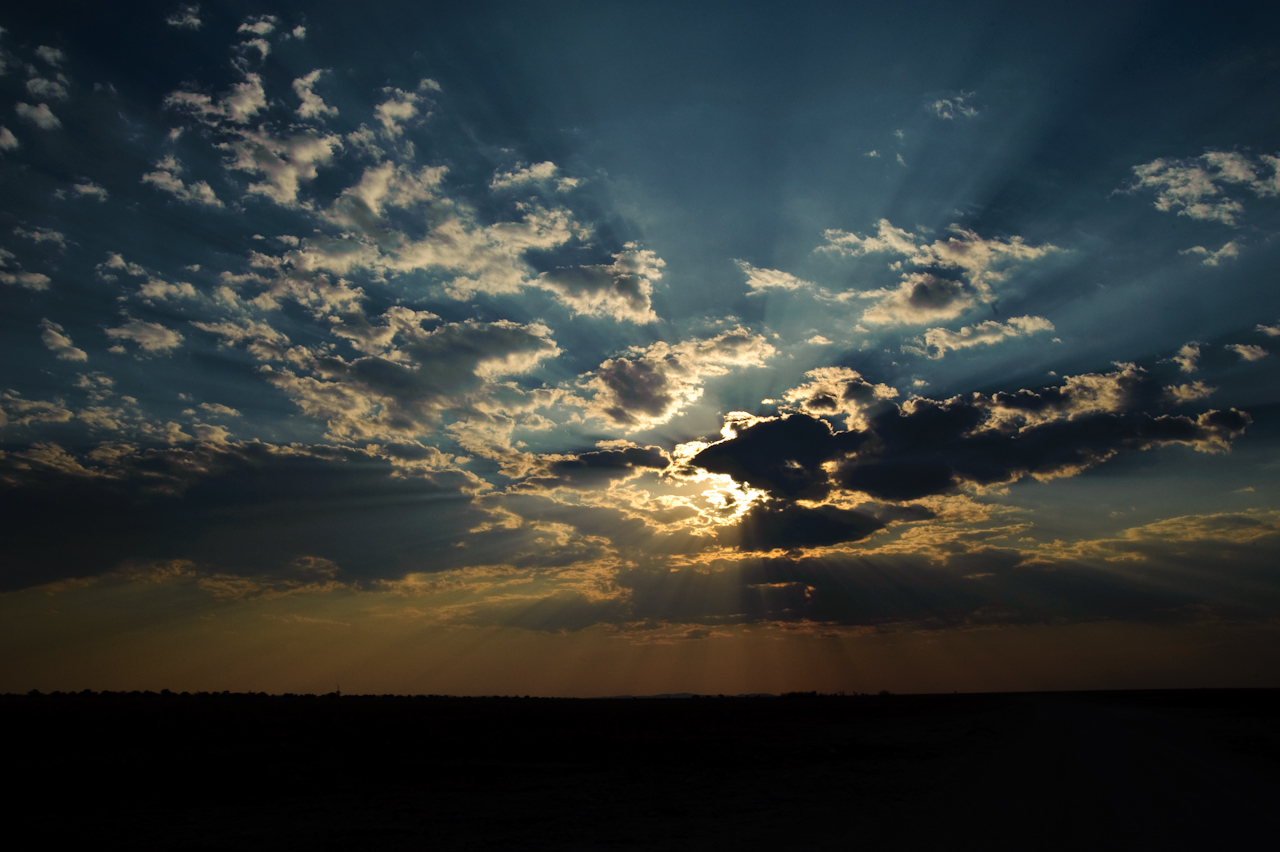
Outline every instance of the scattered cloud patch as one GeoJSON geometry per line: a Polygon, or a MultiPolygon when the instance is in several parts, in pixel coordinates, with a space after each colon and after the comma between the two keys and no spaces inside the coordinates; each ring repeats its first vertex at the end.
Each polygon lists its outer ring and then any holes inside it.
{"type": "Polygon", "coordinates": [[[17,102],[15,106],[15,112],[23,119],[44,130],[55,130],[63,125],[44,102],[33,106],[24,102],[17,102]]]}
{"type": "Polygon", "coordinates": [[[55,354],[56,359],[70,361],[86,361],[88,357],[85,351],[75,347],[62,326],[46,318],[42,320],[41,325],[42,331],[41,338],[46,347],[55,354]]]}
{"type": "MultiPolygon", "coordinates": [[[[131,342],[145,352],[155,354],[170,352],[181,344],[183,337],[180,333],[157,323],[130,318],[122,326],[105,329],[107,336],[122,343],[126,341],[131,342]]],[[[117,345],[110,350],[118,354],[124,352],[123,346],[117,345]]]]}
{"type": "Polygon", "coordinates": [[[782,271],[756,267],[746,261],[736,260],[735,262],[746,276],[750,295],[756,295],[772,289],[791,291],[816,287],[812,283],[782,271]]]}
{"type": "Polygon", "coordinates": [[[0,125],[0,151],[13,151],[20,147],[20,142],[8,128],[0,125]]]}
{"type": "Polygon", "coordinates": [[[200,4],[183,4],[177,10],[165,18],[166,24],[173,27],[195,31],[202,27],[203,23],[199,17],[200,4]]]}
{"type": "Polygon", "coordinates": [[[570,267],[542,273],[539,277],[539,286],[553,293],[558,300],[576,314],[592,316],[609,316],[619,322],[648,323],[658,319],[651,306],[652,283],[661,278],[664,261],[651,251],[639,248],[635,243],[627,243],[623,250],[613,256],[613,263],[605,265],[570,267]]]}
{"type": "Polygon", "coordinates": [[[1223,348],[1235,352],[1244,361],[1252,362],[1260,360],[1269,354],[1267,350],[1260,346],[1251,344],[1228,344],[1223,348]]]}
{"type": "Polygon", "coordinates": [[[338,115],[337,109],[325,103],[321,97],[314,92],[314,87],[322,75],[327,72],[323,69],[317,69],[304,76],[294,80],[292,86],[301,103],[297,109],[297,114],[302,118],[321,118],[338,115]]]}
{"type": "Polygon", "coordinates": [[[1178,385],[1165,388],[1166,397],[1172,402],[1179,404],[1191,402],[1206,398],[1217,390],[1201,381],[1197,381],[1178,385]]]}
{"type": "Polygon", "coordinates": [[[1201,246],[1196,246],[1178,253],[1183,254],[1195,254],[1203,257],[1202,264],[1209,266],[1218,266],[1221,261],[1227,259],[1236,259],[1239,255],[1239,245],[1237,241],[1230,241],[1216,251],[1211,251],[1201,246]]]}
{"type": "Polygon", "coordinates": [[[89,180],[88,182],[73,184],[72,191],[79,197],[90,197],[101,203],[106,201],[109,196],[108,191],[103,187],[89,180]]]}
{"type": "Polygon", "coordinates": [[[978,110],[970,104],[975,92],[962,92],[936,99],[929,104],[929,108],[938,118],[946,120],[953,120],[958,117],[971,118],[978,114],[978,110]]]}
{"type": "Polygon", "coordinates": [[[1154,205],[1159,211],[1172,212],[1192,218],[1235,225],[1244,208],[1239,200],[1229,197],[1223,189],[1228,186],[1239,186],[1258,197],[1273,196],[1280,193],[1280,156],[1264,154],[1254,159],[1235,152],[1209,151],[1199,157],[1186,159],[1164,158],[1133,167],[1136,180],[1128,187],[1128,191],[1151,190],[1157,194],[1154,205]]]}
{"type": "Polygon", "coordinates": [[[14,234],[39,244],[50,243],[61,249],[67,247],[68,240],[65,234],[48,228],[39,227],[29,230],[20,226],[14,228],[14,234]]]}
{"type": "Polygon", "coordinates": [[[12,253],[0,248],[0,283],[12,286],[17,286],[34,291],[43,291],[48,289],[52,280],[46,275],[22,270],[16,262],[12,253]]]}
{"type": "Polygon", "coordinates": [[[973,326],[967,326],[955,331],[942,328],[933,328],[928,330],[912,344],[903,345],[903,350],[923,354],[932,359],[940,359],[948,352],[981,345],[991,345],[1011,338],[1030,335],[1039,332],[1054,331],[1053,323],[1042,317],[1024,316],[1012,318],[1006,323],[986,321],[973,326]]]}
{"type": "Polygon", "coordinates": [[[141,182],[168,193],[185,202],[219,208],[224,206],[223,202],[219,199],[206,181],[187,184],[179,176],[184,168],[175,156],[169,155],[156,162],[156,171],[142,175],[141,182]]]}
{"type": "Polygon", "coordinates": [[[738,327],[709,338],[689,340],[673,344],[662,342],[629,350],[627,354],[606,360],[595,370],[583,377],[581,386],[593,395],[586,406],[588,414],[632,432],[652,428],[667,422],[702,396],[704,382],[709,378],[726,374],[733,368],[762,366],[776,351],[762,335],[738,327]]]}
{"type": "Polygon", "coordinates": [[[61,67],[67,58],[65,53],[60,49],[50,46],[42,45],[36,48],[35,52],[37,56],[50,65],[56,67],[61,67]]]}

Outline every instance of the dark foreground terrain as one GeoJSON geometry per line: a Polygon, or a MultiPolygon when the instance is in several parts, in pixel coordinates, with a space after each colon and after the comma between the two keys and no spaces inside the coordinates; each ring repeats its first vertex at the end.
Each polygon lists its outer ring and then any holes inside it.
{"type": "Polygon", "coordinates": [[[1280,849],[1280,690],[1116,693],[596,700],[81,693],[0,697],[0,716],[7,743],[6,835],[40,838],[42,847],[79,848],[79,843],[141,849],[528,849],[539,850],[1020,848],[1024,849],[1280,849]]]}

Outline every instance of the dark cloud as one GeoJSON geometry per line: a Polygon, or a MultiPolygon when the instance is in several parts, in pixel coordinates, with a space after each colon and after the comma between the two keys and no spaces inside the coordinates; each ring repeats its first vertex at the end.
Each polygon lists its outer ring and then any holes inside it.
{"type": "MultiPolygon", "coordinates": [[[[1206,412],[1198,416],[1155,415],[1126,409],[1159,396],[1159,387],[1142,371],[1127,365],[1115,373],[1068,377],[1062,386],[1007,394],[958,396],[944,401],[917,398],[900,405],[885,401],[876,406],[863,429],[835,432],[826,421],[802,414],[758,422],[736,431],[733,437],[706,448],[691,460],[693,465],[766,491],[777,500],[822,500],[837,488],[887,501],[907,501],[954,491],[963,484],[987,485],[1011,482],[1025,476],[1070,476],[1118,454],[1168,444],[1189,445],[1204,451],[1220,451],[1252,421],[1249,414],[1235,410],[1206,412]]],[[[743,524],[744,541],[770,541],[773,534],[786,538],[785,510],[774,520],[749,515],[743,524]]],[[[865,537],[867,530],[850,528],[847,541],[865,537]]],[[[836,526],[826,525],[817,536],[836,536],[836,526]]]]}
{"type": "Polygon", "coordinates": [[[592,489],[600,487],[613,480],[624,478],[644,469],[663,470],[669,465],[669,459],[661,449],[654,447],[628,447],[619,449],[608,449],[581,453],[575,456],[563,456],[547,461],[539,471],[522,482],[519,487],[523,490],[540,490],[560,487],[578,489],[592,489]]]}
{"type": "Polygon", "coordinates": [[[255,442],[145,451],[100,468],[81,456],[85,466],[5,471],[7,483],[0,485],[0,518],[4,519],[6,549],[0,588],[15,589],[68,578],[96,576],[116,569],[125,561],[186,559],[212,570],[243,576],[273,575],[286,570],[299,556],[320,557],[341,567],[335,578],[348,583],[453,567],[451,545],[487,517],[471,501],[472,480],[457,471],[441,471],[431,476],[397,477],[392,462],[355,451],[322,447],[303,452],[255,442]]]}
{"type": "Polygon", "coordinates": [[[885,524],[873,516],[857,511],[828,506],[810,508],[784,503],[778,506],[760,505],[751,508],[737,527],[727,530],[723,537],[738,537],[738,547],[743,550],[762,551],[823,546],[862,539],[883,528],[885,524]]]}
{"type": "Polygon", "coordinates": [[[855,433],[834,433],[825,421],[804,415],[794,415],[782,419],[759,422],[739,431],[734,438],[708,447],[692,459],[692,464],[714,473],[729,475],[736,480],[767,491],[777,497],[789,499],[820,499],[828,494],[831,487],[822,463],[856,450],[865,436],[855,433]]]}

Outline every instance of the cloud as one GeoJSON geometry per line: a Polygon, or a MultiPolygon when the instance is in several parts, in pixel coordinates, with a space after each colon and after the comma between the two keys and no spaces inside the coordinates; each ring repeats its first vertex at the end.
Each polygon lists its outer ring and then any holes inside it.
{"type": "Polygon", "coordinates": [[[35,53],[43,60],[52,66],[59,67],[66,61],[66,54],[60,49],[49,46],[42,45],[37,47],[35,53]]]}
{"type": "Polygon", "coordinates": [[[1198,367],[1198,360],[1201,355],[1200,343],[1193,341],[1182,346],[1178,351],[1176,355],[1169,360],[1178,364],[1181,371],[1185,373],[1192,373],[1197,371],[1198,367]]]}
{"type": "Polygon", "coordinates": [[[66,85],[62,82],[38,77],[28,78],[25,85],[29,94],[38,99],[48,99],[65,100],[69,97],[66,85]]]}
{"type": "Polygon", "coordinates": [[[1007,339],[1041,332],[1054,330],[1053,324],[1043,317],[1023,316],[1012,318],[1006,323],[986,321],[973,326],[966,326],[955,332],[942,328],[933,328],[926,331],[922,338],[918,338],[913,345],[903,345],[902,350],[923,354],[932,359],[941,359],[947,352],[980,345],[991,345],[1007,339]]]}
{"type": "Polygon", "coordinates": [[[392,87],[382,89],[384,93],[390,96],[387,100],[375,106],[374,113],[382,127],[385,135],[392,138],[400,136],[403,132],[405,123],[419,114],[419,107],[425,100],[417,94],[392,87]]]}
{"type": "Polygon", "coordinates": [[[582,490],[594,490],[634,476],[646,470],[662,471],[669,466],[669,458],[660,448],[630,446],[618,448],[609,448],[572,455],[556,454],[539,457],[527,478],[519,484],[518,489],[543,491],[559,488],[582,490]]]}
{"type": "Polygon", "coordinates": [[[237,321],[209,322],[192,321],[192,326],[220,337],[220,346],[232,347],[240,345],[261,361],[279,360],[284,358],[290,346],[290,342],[287,336],[273,328],[269,324],[246,319],[237,321]]]}
{"type": "Polygon", "coordinates": [[[1053,245],[1029,246],[1018,235],[1008,239],[986,238],[956,225],[950,226],[952,236],[929,243],[909,232],[894,226],[886,219],[880,219],[875,235],[863,236],[835,229],[823,232],[827,243],[816,250],[851,258],[884,253],[902,256],[889,267],[903,272],[898,287],[841,293],[837,298],[843,301],[854,298],[875,300],[862,316],[862,321],[879,325],[913,324],[952,319],[971,309],[978,302],[988,303],[996,300],[991,288],[1002,280],[1017,266],[1060,250],[1053,245]],[[912,271],[906,265],[920,267],[912,271]]]}
{"type": "Polygon", "coordinates": [[[88,357],[86,352],[74,346],[70,338],[65,333],[63,327],[45,318],[41,323],[42,330],[41,338],[43,342],[50,351],[54,352],[57,359],[69,361],[86,361],[88,357]]]}
{"type": "Polygon", "coordinates": [[[204,25],[199,17],[200,4],[189,4],[179,6],[177,10],[165,18],[167,25],[181,29],[198,30],[204,25]]]}
{"type": "Polygon", "coordinates": [[[50,284],[50,279],[47,275],[23,271],[19,268],[13,269],[9,268],[14,259],[14,255],[6,250],[0,248],[0,283],[13,286],[19,286],[32,291],[42,291],[47,290],[50,284]]]}
{"type": "Polygon", "coordinates": [[[1167,387],[1165,391],[1167,398],[1175,404],[1182,404],[1206,398],[1217,390],[1200,381],[1167,387]]]}
{"type": "Polygon", "coordinates": [[[1242,360],[1251,362],[1260,360],[1269,354],[1267,350],[1260,346],[1249,344],[1228,344],[1224,348],[1234,352],[1240,356],[1242,360]]]}
{"type": "Polygon", "coordinates": [[[628,432],[651,428],[669,421],[687,405],[701,398],[706,378],[727,374],[732,367],[760,366],[776,352],[762,335],[738,327],[710,338],[689,340],[674,344],[659,342],[643,348],[633,348],[624,356],[608,359],[596,370],[584,376],[580,385],[593,394],[586,407],[589,414],[623,428],[628,432]]]}
{"type": "Polygon", "coordinates": [[[1075,475],[1120,453],[1179,443],[1204,452],[1223,452],[1251,421],[1248,415],[1233,409],[1190,416],[1151,415],[1135,407],[1159,393],[1145,372],[1128,365],[1113,373],[1068,377],[1062,385],[1034,391],[958,396],[946,401],[915,397],[900,405],[884,399],[867,415],[863,427],[840,432],[807,414],[726,423],[726,438],[701,450],[689,464],[759,489],[780,500],[823,500],[836,492],[867,494],[877,500],[902,501],[949,493],[961,488],[1011,483],[1026,476],[1043,479],[1075,475]]]}
{"type": "Polygon", "coordinates": [[[0,426],[10,425],[23,426],[39,423],[57,423],[70,421],[74,416],[73,412],[65,407],[61,400],[48,401],[44,400],[27,400],[15,391],[2,391],[0,395],[0,426]]]}
{"type": "Polygon", "coordinates": [[[60,249],[64,249],[68,242],[66,235],[52,229],[40,227],[30,230],[20,227],[14,227],[14,234],[30,240],[38,244],[47,242],[55,245],[60,249]]]}
{"type": "Polygon", "coordinates": [[[269,13],[255,16],[251,16],[239,26],[237,32],[261,36],[269,35],[274,31],[279,22],[279,18],[269,13]]]}
{"type": "Polygon", "coordinates": [[[491,189],[503,189],[529,183],[544,182],[554,177],[558,171],[558,167],[552,162],[546,161],[505,173],[496,173],[490,184],[491,189]]]}
{"type": "Polygon", "coordinates": [[[962,91],[958,93],[934,100],[929,107],[938,118],[949,120],[953,120],[958,116],[966,118],[972,118],[978,114],[978,110],[972,107],[968,102],[975,93],[962,91]]]}
{"type": "MultiPolygon", "coordinates": [[[[327,446],[293,447],[254,442],[202,441],[190,436],[179,444],[144,447],[106,444],[86,453],[48,443],[0,459],[0,515],[6,518],[6,569],[0,581],[6,591],[62,578],[103,576],[143,561],[185,559],[196,578],[208,580],[208,589],[232,597],[309,587],[316,592],[341,583],[365,587],[383,578],[401,579],[410,572],[435,572],[456,567],[464,549],[452,547],[487,517],[471,502],[473,480],[462,472],[445,470],[400,478],[392,461],[363,450],[327,446]],[[344,523],[333,524],[332,510],[341,506],[344,523]],[[75,518],[75,535],[66,535],[68,516],[75,518]],[[413,531],[389,536],[388,530],[413,531]]],[[[0,409],[7,410],[14,400],[0,393],[0,409]]]]}
{"type": "Polygon", "coordinates": [[[317,69],[304,76],[294,80],[292,86],[301,103],[297,109],[297,114],[302,118],[322,118],[328,116],[338,116],[338,110],[324,102],[322,98],[314,92],[313,88],[321,76],[326,72],[322,69],[317,69]]]}
{"type": "Polygon", "coordinates": [[[247,73],[243,81],[237,83],[216,102],[210,95],[199,92],[177,91],[166,96],[163,103],[165,107],[185,112],[206,125],[217,127],[222,121],[234,124],[245,124],[255,115],[268,106],[260,76],[255,73],[247,73]]]}
{"type": "Polygon", "coordinates": [[[89,180],[88,182],[75,184],[71,188],[79,198],[87,196],[93,198],[99,202],[105,202],[109,196],[108,191],[101,186],[89,180]]]}
{"type": "Polygon", "coordinates": [[[334,134],[321,135],[310,130],[281,140],[259,130],[244,132],[240,138],[224,145],[233,155],[227,167],[243,171],[265,175],[265,180],[248,186],[249,194],[260,194],[285,207],[298,206],[298,194],[301,182],[313,180],[318,175],[318,167],[329,162],[337,149],[342,147],[341,139],[334,134]]]}
{"type": "MultiPolygon", "coordinates": [[[[436,431],[443,413],[491,417],[538,394],[501,382],[501,378],[528,373],[544,360],[561,354],[547,327],[537,323],[524,325],[508,321],[447,323],[427,331],[421,313],[407,318],[395,307],[382,317],[383,325],[395,327],[390,335],[363,334],[364,349],[372,353],[350,360],[324,353],[319,355],[297,348],[289,352],[289,366],[279,369],[266,365],[259,369],[265,379],[292,397],[304,413],[327,423],[329,435],[338,440],[387,438],[401,440],[436,431]]],[[[344,336],[342,328],[335,327],[335,335],[344,336]]]]}
{"type": "Polygon", "coordinates": [[[1280,336],[1280,322],[1276,326],[1268,326],[1264,324],[1258,324],[1255,330],[1260,333],[1264,334],[1271,337],[1275,337],[1280,336]]]}
{"type": "Polygon", "coordinates": [[[651,306],[652,283],[661,277],[665,262],[651,251],[641,249],[634,243],[627,243],[622,251],[613,256],[613,264],[562,268],[540,274],[538,281],[539,286],[551,292],[575,314],[594,316],[610,316],[619,322],[648,323],[658,319],[651,306]]]}
{"type": "MultiPolygon", "coordinates": [[[[147,353],[163,353],[168,352],[179,346],[184,338],[181,334],[158,323],[144,321],[131,318],[120,327],[106,329],[106,334],[114,340],[132,342],[147,353]]],[[[124,351],[122,346],[112,347],[112,351],[124,351]]]]}
{"type": "Polygon", "coordinates": [[[771,289],[778,289],[791,291],[815,287],[812,283],[781,271],[756,267],[746,261],[736,260],[735,262],[747,277],[747,284],[750,291],[749,295],[757,295],[771,289]]]}
{"type": "Polygon", "coordinates": [[[18,116],[44,130],[53,130],[61,127],[61,121],[52,113],[47,105],[42,103],[35,106],[19,101],[15,106],[15,110],[18,116]]]}
{"type": "Polygon", "coordinates": [[[187,185],[179,176],[184,168],[175,156],[168,155],[156,163],[157,170],[143,175],[140,181],[170,194],[185,202],[220,208],[225,206],[205,180],[187,185]]]}
{"type": "Polygon", "coordinates": [[[1224,185],[1237,185],[1260,197],[1280,194],[1280,156],[1262,155],[1255,160],[1234,152],[1209,151],[1199,157],[1187,159],[1161,158],[1132,168],[1137,178],[1126,190],[1131,192],[1140,189],[1153,190],[1156,194],[1155,207],[1162,212],[1172,212],[1192,218],[1235,225],[1244,208],[1242,204],[1224,193],[1224,185]],[[1262,173],[1269,170],[1272,174],[1265,178],[1262,173]]]}
{"type": "Polygon", "coordinates": [[[241,412],[231,407],[222,404],[214,403],[201,403],[198,407],[216,416],[235,417],[242,417],[241,412]]]}
{"type": "Polygon", "coordinates": [[[810,508],[785,502],[777,504],[759,504],[752,507],[736,526],[721,528],[720,538],[735,541],[740,550],[765,552],[780,549],[789,551],[809,547],[819,547],[861,540],[884,528],[885,524],[873,516],[860,511],[825,505],[810,508]]]}
{"type": "Polygon", "coordinates": [[[1197,254],[1204,257],[1202,264],[1209,266],[1218,266],[1223,259],[1236,259],[1239,255],[1239,244],[1235,241],[1230,241],[1216,251],[1211,251],[1201,246],[1196,246],[1179,252],[1179,254],[1197,254]]]}
{"type": "Polygon", "coordinates": [[[10,130],[6,127],[0,125],[0,151],[13,151],[20,147],[20,143],[10,130]]]}
{"type": "MultiPolygon", "coordinates": [[[[897,389],[882,383],[868,383],[859,372],[843,367],[823,367],[807,371],[804,375],[809,381],[785,392],[782,397],[783,410],[796,411],[815,418],[845,416],[846,429],[865,428],[864,413],[881,402],[899,396],[897,389]]],[[[777,401],[765,400],[770,404],[777,401]]]]}

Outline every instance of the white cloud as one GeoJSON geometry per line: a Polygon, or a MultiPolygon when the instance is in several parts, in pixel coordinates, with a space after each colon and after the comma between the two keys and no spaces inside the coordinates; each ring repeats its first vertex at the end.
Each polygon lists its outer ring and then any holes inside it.
{"type": "Polygon", "coordinates": [[[1156,191],[1155,208],[1165,212],[1175,212],[1190,218],[1215,221],[1235,226],[1237,217],[1243,213],[1243,204],[1223,193],[1223,185],[1238,185],[1260,197],[1280,194],[1280,156],[1262,155],[1254,161],[1243,155],[1232,152],[1210,151],[1196,158],[1184,159],[1161,158],[1132,168],[1137,178],[1128,190],[1148,189],[1156,191]],[[1262,175],[1269,170],[1270,176],[1262,175]]]}
{"type": "Polygon", "coordinates": [[[157,170],[143,175],[140,181],[173,195],[182,201],[214,207],[224,207],[223,202],[217,198],[209,184],[205,180],[187,185],[178,175],[185,169],[173,155],[165,157],[156,163],[157,170]]]}
{"type": "Polygon", "coordinates": [[[29,94],[38,99],[48,99],[65,100],[69,97],[66,85],[62,82],[38,77],[34,77],[27,80],[25,85],[29,94]]]}
{"type": "MultiPolygon", "coordinates": [[[[42,291],[47,290],[50,284],[50,278],[43,274],[23,271],[19,268],[9,269],[11,263],[14,259],[14,255],[6,250],[0,248],[0,283],[12,286],[19,286],[32,291],[42,291]]],[[[15,268],[18,264],[12,264],[15,268]]]]}
{"type": "Polygon", "coordinates": [[[864,322],[881,325],[916,323],[954,319],[980,302],[993,302],[992,285],[1002,281],[1013,267],[1060,250],[1053,245],[1029,246],[1018,235],[1008,239],[986,238],[956,225],[950,226],[952,236],[927,243],[912,233],[894,226],[886,219],[880,219],[875,235],[863,236],[838,230],[824,231],[827,243],[816,250],[852,257],[883,253],[899,255],[903,258],[890,264],[891,269],[902,270],[905,264],[921,266],[931,271],[903,271],[898,287],[841,294],[838,299],[862,298],[875,300],[862,316],[864,322]],[[944,270],[957,274],[957,280],[936,273],[944,270]]]}
{"type": "Polygon", "coordinates": [[[558,174],[558,168],[553,162],[547,161],[526,167],[518,168],[511,172],[495,174],[489,186],[493,189],[503,189],[525,184],[549,181],[558,174]]]}
{"type": "Polygon", "coordinates": [[[87,361],[87,353],[73,345],[72,341],[66,334],[62,326],[46,318],[41,321],[42,332],[41,337],[43,342],[50,351],[54,352],[57,359],[71,361],[87,361]]]}
{"type": "Polygon", "coordinates": [[[65,249],[68,241],[66,235],[60,232],[47,228],[40,227],[30,230],[18,226],[14,228],[14,234],[30,240],[38,244],[48,242],[65,249]]]}
{"type": "Polygon", "coordinates": [[[1187,403],[1206,398],[1217,390],[1201,381],[1188,383],[1165,388],[1166,398],[1175,403],[1187,403]]]}
{"type": "Polygon", "coordinates": [[[1259,324],[1255,330],[1268,336],[1273,337],[1280,336],[1280,322],[1276,326],[1268,326],[1264,324],[1259,324]]]}
{"type": "Polygon", "coordinates": [[[385,134],[390,137],[395,137],[401,135],[403,131],[403,124],[418,114],[418,106],[423,100],[417,94],[396,88],[386,88],[383,92],[390,95],[389,99],[377,105],[374,110],[376,117],[383,127],[385,134]]]}
{"type": "Polygon", "coordinates": [[[1192,341],[1181,347],[1176,354],[1169,360],[1178,364],[1181,371],[1185,373],[1192,373],[1196,371],[1198,367],[1197,362],[1201,354],[1200,344],[1196,341],[1192,341]]]}
{"type": "Polygon", "coordinates": [[[1224,259],[1233,259],[1239,256],[1239,244],[1234,240],[1227,243],[1216,251],[1211,251],[1202,246],[1197,246],[1178,252],[1182,254],[1195,254],[1203,256],[1203,265],[1216,266],[1224,259]]]}
{"type": "Polygon", "coordinates": [[[20,117],[45,130],[53,130],[61,127],[61,121],[54,115],[46,104],[42,103],[35,106],[19,101],[15,106],[15,111],[20,117]]]}
{"type": "Polygon", "coordinates": [[[760,366],[776,352],[762,335],[738,327],[710,338],[689,340],[674,344],[659,342],[643,348],[634,348],[625,355],[605,360],[599,368],[583,377],[579,385],[593,394],[586,407],[589,414],[623,428],[629,432],[650,428],[667,422],[702,396],[704,382],[709,378],[726,374],[733,368],[760,366]]]}
{"type": "Polygon", "coordinates": [[[235,84],[232,89],[215,102],[211,96],[200,92],[179,91],[170,93],[164,100],[164,106],[187,112],[206,124],[215,126],[223,121],[244,125],[258,112],[266,108],[267,104],[260,76],[255,73],[247,73],[243,81],[235,84]]]}
{"type": "Polygon", "coordinates": [[[263,36],[271,34],[275,29],[279,21],[277,16],[266,14],[248,17],[245,22],[240,25],[237,32],[263,36]]]}
{"type": "Polygon", "coordinates": [[[82,197],[86,196],[91,197],[100,202],[105,202],[109,195],[108,191],[101,186],[91,181],[83,183],[74,184],[72,188],[76,195],[82,197]]]}
{"type": "Polygon", "coordinates": [[[66,60],[66,54],[60,49],[48,46],[42,45],[36,48],[36,54],[47,63],[56,67],[60,67],[66,60]]]}
{"type": "Polygon", "coordinates": [[[200,4],[190,4],[181,6],[166,18],[166,24],[182,29],[197,30],[201,28],[203,24],[199,16],[200,4]]]}
{"type": "MultiPolygon", "coordinates": [[[[167,352],[179,346],[184,338],[181,334],[158,323],[148,322],[131,318],[120,327],[106,329],[106,334],[114,340],[132,342],[147,353],[160,353],[167,352]]],[[[112,351],[124,351],[122,347],[112,347],[112,351]]]]}
{"type": "Polygon", "coordinates": [[[325,71],[321,69],[316,69],[305,76],[295,79],[292,85],[295,92],[301,100],[301,104],[297,109],[297,114],[302,118],[322,118],[326,116],[338,116],[338,110],[326,104],[320,96],[314,93],[313,88],[325,71]]]}
{"type": "Polygon", "coordinates": [[[231,407],[222,404],[214,403],[202,403],[197,407],[217,416],[240,417],[241,413],[237,410],[231,407]]]}
{"type": "Polygon", "coordinates": [[[349,361],[327,353],[321,358],[297,347],[289,352],[291,366],[280,370],[265,364],[260,371],[267,380],[291,396],[303,412],[327,423],[329,436],[336,440],[387,438],[413,438],[437,430],[443,411],[485,419],[498,416],[511,405],[549,404],[558,394],[546,391],[525,391],[501,378],[530,372],[542,361],[561,354],[547,327],[538,323],[524,325],[507,321],[448,323],[429,330],[393,309],[384,318],[384,325],[396,325],[392,335],[366,335],[361,343],[370,349],[385,341],[382,351],[349,361]]]}
{"type": "Polygon", "coordinates": [[[288,35],[287,37],[291,37],[298,40],[304,40],[306,36],[306,28],[302,25],[297,25],[288,35]]]}
{"type": "Polygon", "coordinates": [[[285,207],[298,207],[298,194],[301,182],[313,180],[318,175],[318,167],[328,163],[342,143],[337,134],[322,135],[309,131],[284,139],[275,138],[261,130],[243,132],[240,139],[227,143],[223,147],[233,153],[228,168],[263,174],[266,180],[248,186],[249,194],[260,194],[285,207]]]}
{"type": "Polygon", "coordinates": [[[12,151],[20,147],[20,143],[11,131],[6,127],[0,125],[0,151],[12,151]]]}
{"type": "Polygon", "coordinates": [[[749,295],[757,295],[771,289],[788,290],[796,290],[815,287],[812,283],[782,271],[755,267],[746,261],[736,260],[735,262],[747,278],[747,284],[750,291],[749,295]]]}
{"type": "Polygon", "coordinates": [[[648,323],[658,319],[651,306],[652,283],[661,278],[664,261],[651,251],[641,249],[634,243],[627,243],[622,252],[613,255],[613,264],[564,268],[546,272],[539,276],[539,286],[551,292],[576,315],[609,316],[620,322],[648,323]]]}
{"type": "Polygon", "coordinates": [[[797,411],[814,417],[845,416],[845,428],[850,430],[866,428],[865,411],[880,402],[898,397],[898,390],[885,384],[867,382],[858,371],[842,367],[823,367],[807,371],[804,375],[809,381],[785,392],[782,396],[782,410],[797,411]]]}
{"type": "Polygon", "coordinates": [[[1245,361],[1251,362],[1260,360],[1269,354],[1267,350],[1260,346],[1248,344],[1230,344],[1223,347],[1236,353],[1245,361]]]}
{"type": "Polygon", "coordinates": [[[979,112],[968,103],[975,93],[962,91],[958,93],[934,100],[929,106],[937,117],[946,120],[954,120],[957,116],[972,118],[979,112]]]}
{"type": "Polygon", "coordinates": [[[1043,317],[1023,316],[1012,318],[1006,323],[987,321],[955,331],[942,328],[930,328],[912,345],[903,345],[902,350],[923,354],[932,359],[941,359],[947,352],[980,345],[991,345],[1010,338],[1029,335],[1038,332],[1055,330],[1053,324],[1043,317]]]}

